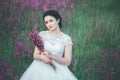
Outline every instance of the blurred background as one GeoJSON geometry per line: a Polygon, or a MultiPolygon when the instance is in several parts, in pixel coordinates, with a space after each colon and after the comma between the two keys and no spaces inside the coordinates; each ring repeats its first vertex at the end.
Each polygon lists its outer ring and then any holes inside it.
{"type": "Polygon", "coordinates": [[[1,0],[0,3],[0,80],[19,80],[25,70],[26,70],[33,60],[33,54],[34,46],[28,39],[28,32],[32,31],[33,29],[38,31],[47,30],[42,19],[42,16],[43,12],[49,9],[54,9],[59,11],[62,17],[63,21],[63,26],[62,31],[67,34],[71,36],[74,44],[73,47],[73,56],[71,64],[69,67],[70,69],[75,75],[78,79],[79,80],[120,80],[120,30],[120,0],[1,0]]]}

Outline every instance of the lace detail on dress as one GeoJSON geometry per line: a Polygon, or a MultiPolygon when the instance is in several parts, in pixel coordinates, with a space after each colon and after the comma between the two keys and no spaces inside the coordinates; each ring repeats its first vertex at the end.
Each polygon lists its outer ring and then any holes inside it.
{"type": "Polygon", "coordinates": [[[43,40],[43,42],[46,38],[46,34],[47,36],[46,31],[42,31],[37,34],[40,35],[43,40]]]}
{"type": "Polygon", "coordinates": [[[73,45],[71,38],[71,37],[65,34],[64,38],[63,41],[64,39],[64,44],[67,45],[72,44],[73,45]]]}
{"type": "Polygon", "coordinates": [[[50,52],[62,57],[62,56],[64,53],[64,47],[67,45],[72,44],[71,38],[66,34],[62,33],[62,34],[56,37],[55,37],[51,35],[50,35],[48,31],[42,31],[38,33],[40,34],[39,35],[42,37],[45,49],[49,51],[50,51],[50,52]]]}
{"type": "Polygon", "coordinates": [[[56,41],[60,42],[65,46],[71,44],[73,45],[71,38],[71,37],[66,34],[61,35],[63,36],[55,37],[51,36],[48,31],[41,31],[40,33],[39,31],[39,35],[43,38],[43,42],[44,40],[48,40],[52,43],[50,44],[55,44],[56,41]]]}

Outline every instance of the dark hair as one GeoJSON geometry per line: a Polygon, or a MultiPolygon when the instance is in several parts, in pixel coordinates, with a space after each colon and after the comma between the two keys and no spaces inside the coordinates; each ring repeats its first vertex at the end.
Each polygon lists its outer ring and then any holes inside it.
{"type": "Polygon", "coordinates": [[[61,29],[62,27],[62,19],[59,13],[57,12],[59,11],[52,10],[48,10],[44,12],[43,17],[43,22],[46,15],[47,17],[48,15],[53,16],[57,21],[59,19],[60,20],[58,24],[61,29]]]}

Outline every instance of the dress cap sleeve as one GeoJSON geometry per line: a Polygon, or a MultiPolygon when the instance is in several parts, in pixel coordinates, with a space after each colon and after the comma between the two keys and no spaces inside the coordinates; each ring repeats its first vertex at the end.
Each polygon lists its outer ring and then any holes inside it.
{"type": "Polygon", "coordinates": [[[65,35],[65,40],[64,38],[65,42],[64,40],[65,44],[66,45],[73,45],[73,43],[71,37],[67,35],[65,35]]]}

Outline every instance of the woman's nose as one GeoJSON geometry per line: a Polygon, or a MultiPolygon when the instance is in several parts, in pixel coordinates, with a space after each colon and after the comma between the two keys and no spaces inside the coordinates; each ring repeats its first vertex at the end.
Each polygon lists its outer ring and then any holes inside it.
{"type": "Polygon", "coordinates": [[[52,25],[50,24],[52,23],[48,22],[48,26],[52,25]]]}

